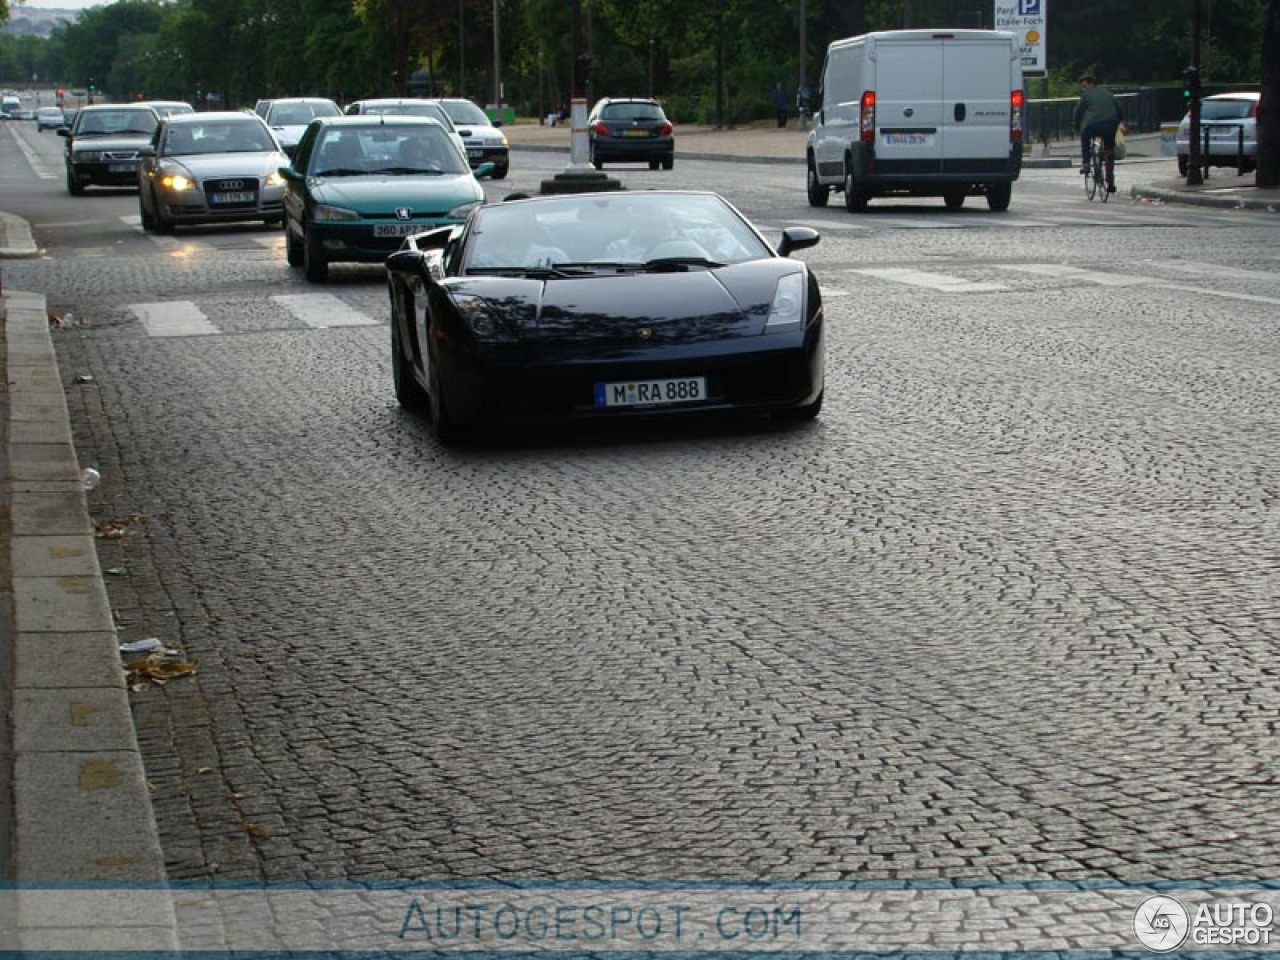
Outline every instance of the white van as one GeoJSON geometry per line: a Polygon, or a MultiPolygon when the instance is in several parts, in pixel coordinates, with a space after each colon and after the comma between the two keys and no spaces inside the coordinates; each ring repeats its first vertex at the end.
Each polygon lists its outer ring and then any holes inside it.
{"type": "Polygon", "coordinates": [[[21,112],[21,102],[18,96],[4,93],[0,107],[6,120],[13,118],[21,112]]]}
{"type": "Polygon", "coordinates": [[[1019,177],[1022,162],[1023,82],[1019,44],[1014,33],[984,30],[901,30],[872,33],[830,43],[824,64],[815,123],[807,143],[808,199],[811,206],[826,206],[830,191],[843,192],[847,210],[862,211],[873,196],[942,196],[948,208],[960,208],[967,196],[985,196],[991,210],[1003,211],[1009,206],[1013,181],[1019,177]]]}

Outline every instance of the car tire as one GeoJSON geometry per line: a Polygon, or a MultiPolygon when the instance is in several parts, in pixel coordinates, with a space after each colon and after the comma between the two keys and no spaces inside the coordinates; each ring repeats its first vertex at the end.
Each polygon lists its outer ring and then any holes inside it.
{"type": "Polygon", "coordinates": [[[1188,155],[1182,154],[1177,154],[1177,168],[1180,176],[1186,176],[1189,168],[1189,159],[1188,155]]]}
{"type": "Polygon", "coordinates": [[[287,217],[284,222],[284,229],[286,241],[286,259],[289,266],[295,268],[304,267],[304,256],[302,244],[295,233],[290,227],[287,217]]]}
{"type": "Polygon", "coordinates": [[[393,298],[391,321],[391,340],[393,383],[396,399],[403,409],[416,413],[425,413],[430,411],[430,398],[415,378],[412,362],[406,358],[397,315],[397,304],[401,302],[401,298],[393,298]]]}
{"type": "Polygon", "coordinates": [[[465,442],[470,436],[470,431],[455,418],[450,409],[443,392],[437,364],[428,347],[424,361],[429,367],[428,381],[430,385],[429,400],[431,426],[433,435],[440,444],[447,447],[456,446],[465,442]]]}
{"type": "Polygon", "coordinates": [[[69,195],[74,196],[83,196],[85,189],[75,178],[69,169],[66,175],[66,183],[69,195]]]}
{"type": "Polygon", "coordinates": [[[159,234],[172,234],[175,229],[175,222],[164,215],[161,205],[157,203],[154,212],[154,218],[155,224],[154,231],[159,234]]]}
{"type": "Polygon", "coordinates": [[[603,163],[599,158],[596,150],[593,145],[590,150],[590,162],[596,170],[603,170],[603,163]]]}
{"type": "Polygon", "coordinates": [[[813,207],[827,207],[831,188],[820,183],[816,173],[816,169],[811,162],[808,167],[807,180],[807,197],[809,205],[813,207]]]}
{"type": "Polygon", "coordinates": [[[850,212],[862,212],[866,210],[870,199],[870,192],[865,188],[858,185],[851,168],[846,166],[844,177],[844,194],[846,210],[850,212]]]}
{"type": "Polygon", "coordinates": [[[650,158],[648,161],[648,166],[649,170],[654,171],[658,170],[661,165],[661,161],[657,158],[650,158]]]}
{"type": "Polygon", "coordinates": [[[954,190],[944,193],[944,201],[946,209],[951,210],[958,210],[963,207],[966,197],[963,191],[954,190]]]}
{"type": "Polygon", "coordinates": [[[491,178],[495,179],[504,179],[508,176],[509,169],[509,165],[496,166],[491,178]]]}
{"type": "Polygon", "coordinates": [[[154,216],[146,207],[142,201],[140,194],[139,205],[139,212],[142,229],[147,232],[151,233],[156,231],[156,221],[154,216]]]}
{"type": "Polygon", "coordinates": [[[989,209],[994,212],[1002,212],[1007,210],[1011,201],[1012,185],[1009,181],[990,185],[987,190],[987,201],[989,209]]]}
{"type": "Polygon", "coordinates": [[[674,163],[674,155],[668,155],[662,159],[662,169],[668,171],[673,169],[674,163]]]}
{"type": "Polygon", "coordinates": [[[311,283],[325,283],[328,278],[328,264],[319,248],[319,243],[310,231],[305,231],[302,243],[302,258],[305,277],[311,283]]]}

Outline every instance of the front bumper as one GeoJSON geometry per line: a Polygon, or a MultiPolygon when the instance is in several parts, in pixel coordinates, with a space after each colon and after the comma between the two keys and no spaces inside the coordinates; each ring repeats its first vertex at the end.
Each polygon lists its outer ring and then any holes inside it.
{"type": "Polygon", "coordinates": [[[127,187],[137,188],[139,163],[136,159],[131,161],[116,160],[104,161],[77,161],[73,159],[69,168],[70,175],[81,185],[93,185],[127,187]]]}

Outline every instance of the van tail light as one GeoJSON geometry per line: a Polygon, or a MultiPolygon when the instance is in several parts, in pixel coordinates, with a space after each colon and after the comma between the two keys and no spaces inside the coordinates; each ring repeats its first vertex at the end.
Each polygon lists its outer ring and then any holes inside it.
{"type": "Polygon", "coordinates": [[[1022,90],[1012,90],[1010,98],[1010,138],[1012,143],[1020,143],[1023,137],[1023,118],[1024,94],[1022,90]]]}
{"type": "Polygon", "coordinates": [[[662,137],[671,135],[673,131],[673,125],[666,121],[657,131],[657,136],[662,137]]]}
{"type": "Polygon", "coordinates": [[[870,90],[863,93],[860,100],[860,139],[864,142],[873,142],[875,135],[875,114],[876,96],[875,92],[870,90]]]}

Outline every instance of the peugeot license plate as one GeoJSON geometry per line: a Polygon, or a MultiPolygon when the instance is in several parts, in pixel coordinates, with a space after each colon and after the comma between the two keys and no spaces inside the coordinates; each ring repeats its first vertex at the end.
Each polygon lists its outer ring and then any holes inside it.
{"type": "Polygon", "coordinates": [[[422,232],[428,229],[427,225],[408,223],[390,223],[386,224],[375,224],[373,230],[374,238],[402,238],[412,234],[422,232]]]}
{"type": "Polygon", "coordinates": [[[609,408],[651,406],[656,406],[703,401],[707,399],[706,377],[679,378],[595,384],[595,406],[609,408]]]}

